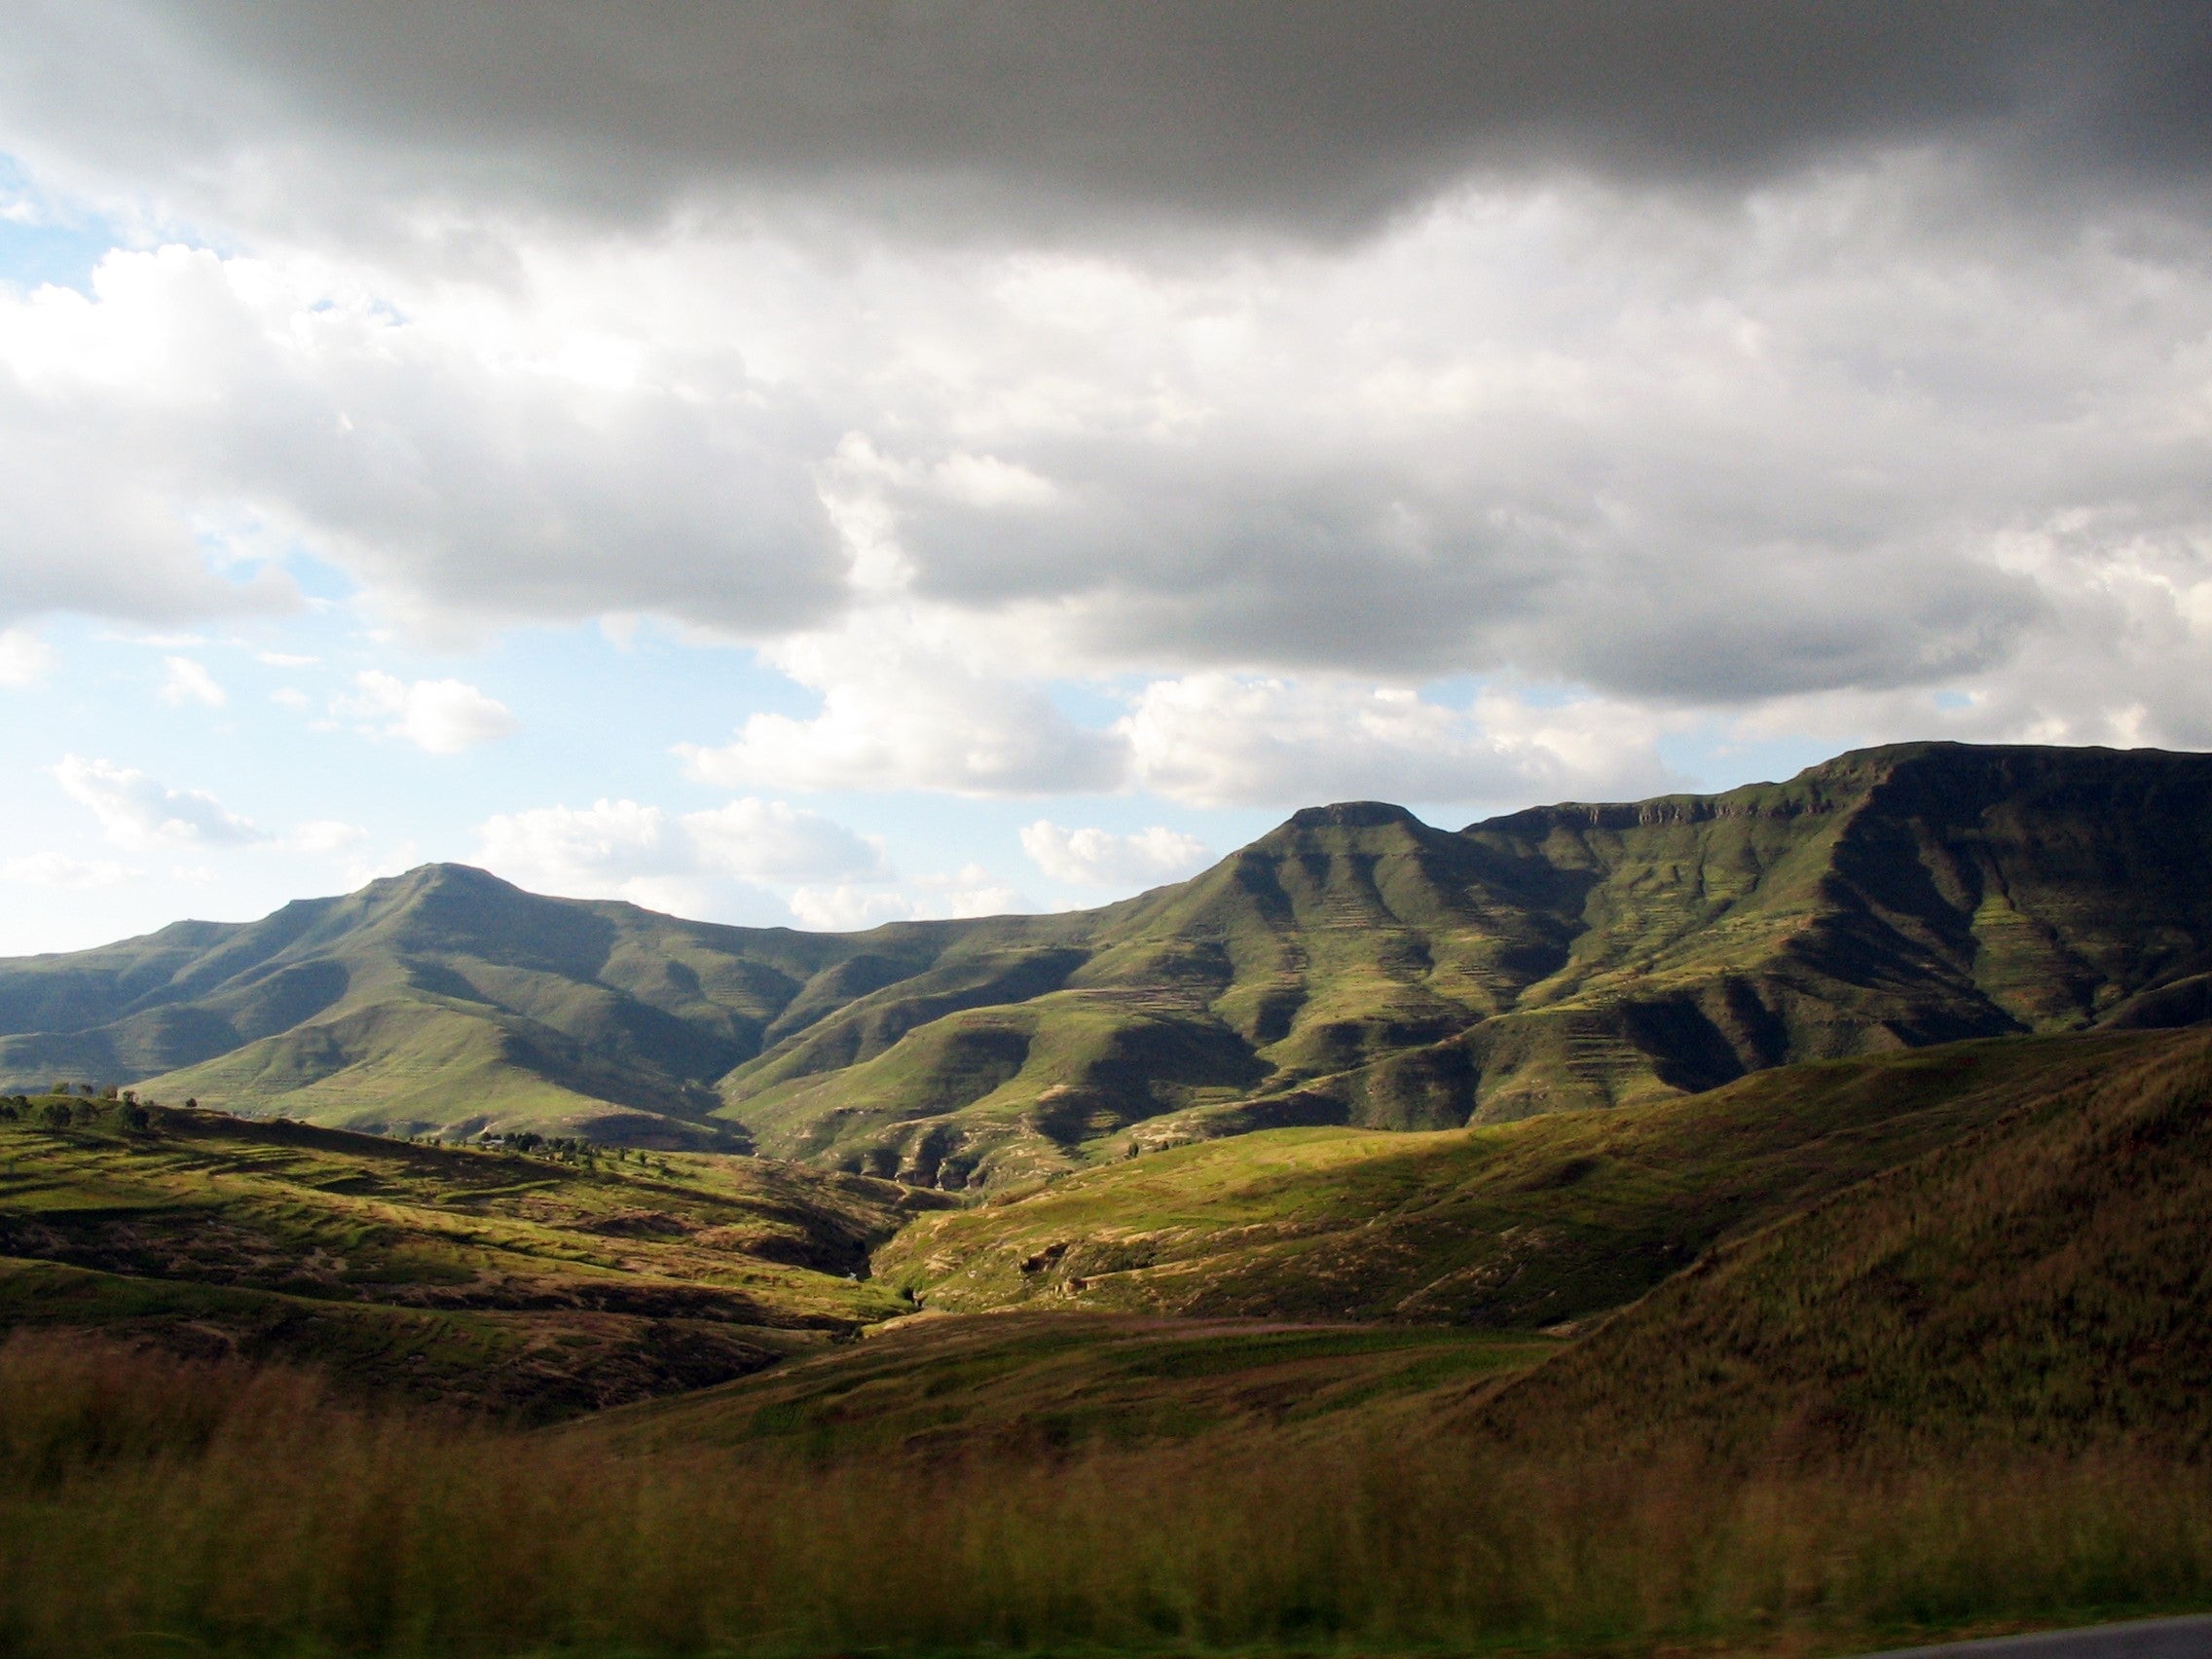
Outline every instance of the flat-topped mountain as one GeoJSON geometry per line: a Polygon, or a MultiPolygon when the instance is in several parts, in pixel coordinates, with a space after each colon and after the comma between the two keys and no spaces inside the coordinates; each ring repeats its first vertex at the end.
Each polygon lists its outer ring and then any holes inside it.
{"type": "Polygon", "coordinates": [[[95,951],[0,962],[0,1083],[114,1082],[248,1112],[411,1132],[532,1127],[612,1140],[733,1146],[950,1188],[1050,1172],[1161,1145],[1295,1123],[1430,1128],[1699,1091],[1774,1064],[2022,1032],[2186,1023],[2212,1014],[2212,755],[1917,743],[1847,754],[1784,783],[1633,803],[1550,805],[1443,831],[1382,802],[1312,807],[1192,880],[1095,910],[814,934],[688,923],[621,904],[537,898],[465,866],[432,866],[246,924],[185,923],[95,951]]]}

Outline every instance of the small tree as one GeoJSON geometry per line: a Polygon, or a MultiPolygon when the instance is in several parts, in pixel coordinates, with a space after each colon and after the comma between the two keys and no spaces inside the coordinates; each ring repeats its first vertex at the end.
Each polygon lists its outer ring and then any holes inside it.
{"type": "Polygon", "coordinates": [[[199,1103],[196,1097],[188,1096],[184,1103],[186,1110],[199,1110],[199,1103]]]}
{"type": "Polygon", "coordinates": [[[55,1100],[48,1103],[43,1110],[42,1116],[46,1127],[55,1130],[66,1129],[70,1124],[73,1109],[63,1101],[55,1100]]]}

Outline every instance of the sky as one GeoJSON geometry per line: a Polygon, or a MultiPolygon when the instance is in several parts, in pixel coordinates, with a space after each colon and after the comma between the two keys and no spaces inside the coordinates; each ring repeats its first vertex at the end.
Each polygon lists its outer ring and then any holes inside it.
{"type": "Polygon", "coordinates": [[[527,887],[730,922],[817,928],[1098,903],[1190,874],[1309,803],[1384,797],[1447,827],[1551,799],[1618,799],[1779,777],[1852,746],[1916,738],[2212,748],[2212,10],[2198,5],[1548,0],[1548,4],[1198,0],[553,3],[549,0],[0,0],[0,946],[6,954],[80,948],[188,917],[241,919],[436,859],[478,864],[527,887]]]}

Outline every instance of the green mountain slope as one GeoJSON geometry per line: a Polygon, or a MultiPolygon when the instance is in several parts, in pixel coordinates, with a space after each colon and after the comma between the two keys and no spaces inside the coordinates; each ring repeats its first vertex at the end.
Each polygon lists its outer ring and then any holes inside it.
{"type": "Polygon", "coordinates": [[[2200,1017],[2212,933],[2212,756],[1918,744],[1847,756],[1784,784],[1620,806],[1551,807],[1442,832],[1392,807],[1363,802],[1309,810],[1191,882],[1060,923],[1066,930],[1027,996],[986,1003],[981,981],[956,1009],[917,1006],[906,983],[886,986],[731,1073],[721,1091],[769,1151],[950,1186],[1007,1182],[1122,1154],[1264,1127],[1333,1123],[1410,1130],[1674,1097],[1788,1061],[1870,1053],[1966,1038],[2200,1017]]]}
{"type": "Polygon", "coordinates": [[[1547,1329],[1627,1304],[1720,1243],[1952,1141],[2047,1092],[2195,1040],[2195,1033],[2117,1033],[1991,1041],[1766,1071],[1701,1095],[1412,1135],[1327,1127],[1264,1131],[1174,1149],[1066,1177],[1032,1195],[919,1218],[876,1252],[876,1273],[936,1309],[1064,1308],[1198,1316],[1309,1317],[1547,1329]]]}
{"type": "Polygon", "coordinates": [[[964,936],[961,929],[911,923],[857,939],[690,923],[622,905],[537,898],[465,866],[430,866],[337,899],[299,902],[254,924],[186,923],[96,951],[0,962],[0,1076],[19,1091],[58,1081],[135,1083],[168,1100],[194,1096],[227,1108],[398,1133],[526,1129],[660,1146],[742,1146],[742,1131],[710,1116],[719,1103],[710,1086],[776,1032],[851,994],[849,985],[920,973],[964,936]]]}
{"type": "Polygon", "coordinates": [[[1716,1252],[1478,1410],[1480,1421],[1516,1437],[1614,1448],[1692,1437],[1732,1455],[1900,1454],[1913,1443],[1988,1441],[2067,1449],[2118,1441],[2200,1455],[2212,1431],[2212,1250],[2203,1222],[2212,1198],[2212,1033],[2192,1030],[2138,1040],[2092,1068],[2022,1073],[2009,1108],[1978,1128],[1716,1252]]]}
{"type": "Polygon", "coordinates": [[[611,904],[536,899],[474,870],[437,866],[240,926],[188,923],[98,951],[0,963],[0,1083],[135,1082],[164,1096],[403,1132],[527,1128],[658,1145],[728,1146],[944,1188],[1002,1187],[1122,1156],[1260,1128],[1326,1124],[1415,1130],[1674,1098],[1771,1066],[1988,1036],[2184,1023],[2212,1014],[2212,756],[1921,744],[1849,754],[1782,784],[1633,804],[1542,807],[1446,832],[1376,802],[1309,809],[1193,880],[1091,912],[893,926],[850,937],[714,927],[611,904]]]}
{"type": "Polygon", "coordinates": [[[315,1362],[361,1388],[547,1415],[723,1381],[904,1307],[866,1277],[866,1253],[929,1197],[871,1180],[719,1156],[538,1158],[439,1148],[308,1126],[187,1112],[47,1098],[0,1112],[0,1324],[93,1328],[195,1351],[211,1347],[315,1362]]]}

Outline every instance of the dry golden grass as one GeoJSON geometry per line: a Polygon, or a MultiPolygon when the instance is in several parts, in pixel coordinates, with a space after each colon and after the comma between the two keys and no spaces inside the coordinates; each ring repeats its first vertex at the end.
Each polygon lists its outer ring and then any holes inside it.
{"type": "Polygon", "coordinates": [[[2212,1598],[2212,1472],[2124,1452],[1878,1472],[1843,1466],[1749,1475],[1688,1456],[1558,1463],[1479,1446],[1347,1434],[1320,1444],[1257,1433],[1148,1451],[928,1468],[843,1462],[808,1468],[695,1450],[626,1458],[581,1437],[524,1433],[337,1406],[302,1374],[198,1365],[50,1337],[17,1337],[0,1351],[0,1650],[33,1659],[127,1653],[521,1655],[1015,1651],[1565,1649],[1835,1650],[1962,1624],[2035,1621],[2198,1604],[2212,1598]]]}

